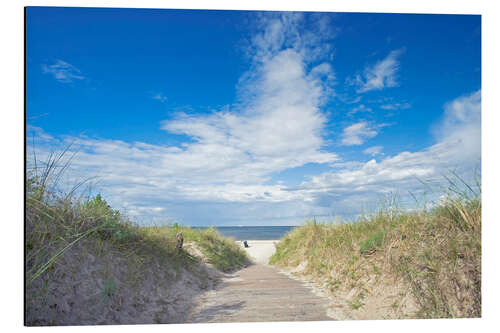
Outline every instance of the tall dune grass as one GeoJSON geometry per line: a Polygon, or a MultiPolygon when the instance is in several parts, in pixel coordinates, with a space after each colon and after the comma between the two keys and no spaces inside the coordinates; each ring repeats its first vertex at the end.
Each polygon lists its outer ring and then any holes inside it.
{"type": "MultiPolygon", "coordinates": [[[[172,225],[157,227],[140,227],[117,210],[112,208],[101,195],[86,197],[78,189],[84,186],[86,182],[80,182],[64,194],[60,189],[62,175],[69,166],[72,158],[68,149],[58,154],[51,154],[45,163],[35,162],[29,167],[26,177],[25,264],[27,325],[44,325],[68,322],[78,324],[55,314],[50,318],[60,318],[44,321],[44,313],[58,312],[56,306],[47,303],[49,296],[47,290],[72,289],[65,285],[80,279],[78,260],[88,263],[93,258],[115,257],[117,262],[97,260],[96,267],[106,267],[93,281],[83,281],[95,293],[110,296],[120,304],[133,302],[126,299],[130,290],[143,288],[142,281],[161,275],[169,276],[170,284],[182,277],[182,272],[187,272],[196,278],[200,286],[204,285],[207,278],[205,271],[198,266],[205,265],[205,259],[217,269],[223,271],[235,270],[245,265],[248,259],[244,251],[240,249],[232,239],[227,239],[219,234],[214,228],[203,231],[172,225]],[[203,251],[204,258],[200,258],[184,250],[177,249],[175,235],[182,230],[186,244],[193,243],[203,251]],[[171,275],[172,270],[180,273],[171,275]],[[118,285],[119,278],[123,285],[118,285]]],[[[105,307],[102,311],[108,311],[110,307],[105,307]]]]}
{"type": "MultiPolygon", "coordinates": [[[[347,301],[353,310],[362,309],[366,298],[377,284],[391,285],[395,280],[402,279],[414,298],[419,308],[409,317],[427,318],[481,317],[481,191],[479,182],[473,187],[464,182],[459,176],[448,178],[447,196],[434,207],[412,212],[390,208],[383,209],[354,223],[332,224],[319,224],[313,221],[294,229],[279,241],[276,252],[270,261],[271,264],[294,267],[302,263],[307,263],[304,273],[310,275],[325,285],[333,295],[341,291],[352,291],[347,301]]],[[[398,307],[397,300],[391,306],[398,307]]]]}

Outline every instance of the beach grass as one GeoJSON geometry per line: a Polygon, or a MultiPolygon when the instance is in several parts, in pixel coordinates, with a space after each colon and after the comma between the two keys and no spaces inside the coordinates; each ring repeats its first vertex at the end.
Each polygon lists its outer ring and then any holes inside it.
{"type": "MultiPolygon", "coordinates": [[[[193,229],[175,224],[151,227],[139,226],[119,211],[112,208],[100,194],[86,198],[78,194],[78,187],[84,186],[83,181],[65,193],[59,190],[62,173],[69,167],[71,158],[64,152],[51,155],[44,163],[36,162],[36,168],[29,169],[26,178],[25,263],[27,325],[44,325],[72,323],[83,324],[76,319],[65,321],[61,308],[68,310],[73,302],[70,293],[75,286],[86,286],[82,292],[89,295],[77,295],[94,304],[105,299],[110,302],[137,304],[143,306],[146,301],[136,301],[144,294],[150,292],[142,289],[152,287],[165,287],[157,294],[167,296],[171,291],[167,289],[186,277],[195,289],[204,289],[210,284],[209,266],[225,273],[243,267],[249,260],[244,251],[238,247],[234,240],[223,237],[214,227],[205,230],[193,229]],[[176,234],[183,232],[185,246],[193,245],[202,251],[201,257],[176,247],[176,234]],[[57,295],[62,289],[68,291],[62,296],[57,295]],[[63,302],[56,302],[58,297],[68,299],[63,302]],[[157,285],[149,280],[158,281],[157,285]]],[[[108,311],[109,307],[102,305],[95,313],[108,311]]],[[[95,324],[100,321],[95,317],[95,324]]],[[[112,320],[104,323],[116,322],[112,320]]]]}
{"type": "Polygon", "coordinates": [[[295,267],[306,264],[302,273],[321,283],[332,295],[344,293],[346,302],[352,310],[362,309],[371,292],[381,285],[396,286],[396,281],[402,282],[403,289],[393,303],[383,305],[398,308],[400,302],[407,294],[404,289],[409,290],[416,304],[415,311],[404,313],[404,317],[419,318],[481,317],[481,190],[479,184],[474,188],[464,182],[458,176],[449,178],[448,190],[443,199],[434,207],[410,212],[401,209],[385,208],[352,222],[322,224],[311,221],[285,235],[277,245],[277,251],[270,260],[271,264],[283,267],[295,267]]]}
{"type": "Polygon", "coordinates": [[[168,239],[173,240],[178,233],[182,233],[184,238],[190,242],[200,250],[202,255],[206,262],[212,265],[217,269],[224,272],[229,272],[244,267],[248,262],[248,258],[246,254],[236,242],[234,238],[222,236],[215,227],[212,227],[204,229],[192,228],[184,226],[180,226],[174,223],[168,226],[143,227],[141,230],[148,238],[158,238],[162,240],[168,239]]]}

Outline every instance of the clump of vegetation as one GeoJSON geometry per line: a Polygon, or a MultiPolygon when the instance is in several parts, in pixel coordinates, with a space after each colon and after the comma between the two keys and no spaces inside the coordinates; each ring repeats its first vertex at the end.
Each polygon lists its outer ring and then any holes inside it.
{"type": "MultiPolygon", "coordinates": [[[[346,301],[352,309],[362,309],[366,296],[383,284],[390,286],[399,281],[410,291],[417,306],[413,313],[405,313],[404,317],[428,318],[481,317],[481,193],[479,184],[475,190],[457,176],[455,181],[450,179],[446,198],[433,208],[411,212],[392,209],[383,209],[368,217],[361,218],[354,223],[332,224],[319,224],[313,221],[294,229],[278,243],[276,252],[269,262],[274,265],[295,267],[307,261],[304,273],[323,283],[333,294],[343,292],[347,294],[346,301]]],[[[400,299],[386,305],[397,310],[400,299]]],[[[403,292],[399,298],[406,296],[403,292]]]]}
{"type": "Polygon", "coordinates": [[[249,260],[246,254],[237,243],[235,239],[223,236],[213,227],[201,230],[175,224],[171,226],[155,227],[145,227],[141,230],[149,237],[157,237],[165,239],[174,239],[179,232],[182,232],[184,238],[188,241],[187,245],[194,243],[196,247],[200,249],[207,263],[211,264],[217,269],[224,272],[229,272],[243,267],[248,264],[249,260]]]}
{"type": "MultiPolygon", "coordinates": [[[[57,189],[63,171],[69,166],[70,158],[63,163],[65,151],[57,155],[51,155],[46,163],[36,166],[28,173],[26,182],[25,263],[26,293],[26,324],[33,325],[97,324],[172,322],[182,320],[182,308],[172,299],[180,300],[183,296],[178,295],[178,288],[187,289],[183,284],[183,278],[193,290],[204,289],[217,281],[203,259],[176,247],[176,234],[183,231],[185,242],[192,242],[202,249],[204,255],[215,268],[225,272],[240,268],[248,262],[245,252],[238,247],[234,241],[223,237],[215,229],[197,230],[175,225],[160,227],[140,227],[109,205],[101,195],[86,198],[75,195],[80,184],[64,195],[57,189]],[[147,309],[149,303],[153,308],[147,309]]],[[[188,290],[183,290],[186,295],[193,294],[188,290]]]]}

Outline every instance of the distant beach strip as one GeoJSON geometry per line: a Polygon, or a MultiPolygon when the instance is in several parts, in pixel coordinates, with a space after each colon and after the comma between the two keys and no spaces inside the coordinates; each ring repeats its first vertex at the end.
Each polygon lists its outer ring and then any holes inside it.
{"type": "MultiPolygon", "coordinates": [[[[276,240],[280,239],[287,233],[296,226],[223,226],[225,227],[219,226],[221,227],[215,227],[223,236],[236,238],[234,239],[239,240],[276,240]]],[[[209,227],[190,227],[193,229],[199,229],[203,230],[209,227]]]]}

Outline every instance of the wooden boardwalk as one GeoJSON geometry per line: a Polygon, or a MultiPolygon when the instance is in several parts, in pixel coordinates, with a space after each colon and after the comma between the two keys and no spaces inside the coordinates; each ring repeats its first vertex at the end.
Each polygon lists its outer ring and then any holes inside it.
{"type": "Polygon", "coordinates": [[[294,280],[279,272],[273,267],[262,264],[253,264],[225,278],[217,288],[203,295],[198,301],[199,303],[191,315],[189,322],[200,323],[245,322],[294,321],[309,321],[334,320],[327,316],[328,300],[316,295],[299,281],[294,280]]]}

